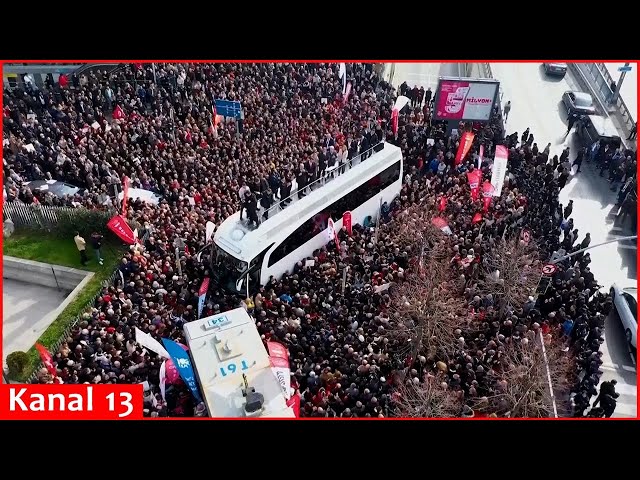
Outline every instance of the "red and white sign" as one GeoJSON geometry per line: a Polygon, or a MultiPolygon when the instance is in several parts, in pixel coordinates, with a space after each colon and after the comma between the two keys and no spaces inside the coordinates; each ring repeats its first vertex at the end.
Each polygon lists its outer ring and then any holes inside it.
{"type": "Polygon", "coordinates": [[[436,98],[436,106],[435,119],[440,120],[456,120],[487,121],[490,119],[499,82],[491,82],[463,81],[441,79],[439,85],[436,98]]]}
{"type": "Polygon", "coordinates": [[[492,200],[494,188],[492,184],[490,182],[486,181],[483,184],[483,201],[484,213],[487,213],[492,200]]]}
{"type": "Polygon", "coordinates": [[[203,280],[198,292],[198,296],[206,295],[208,291],[209,287],[210,279],[209,277],[205,277],[203,280]]]}
{"type": "Polygon", "coordinates": [[[482,162],[484,153],[484,145],[480,145],[479,149],[478,164],[477,166],[479,170],[481,167],[482,162]]]}
{"type": "Polygon", "coordinates": [[[477,200],[479,191],[479,184],[482,178],[482,174],[480,170],[474,169],[473,171],[467,172],[467,176],[470,188],[472,201],[477,200]]]}
{"type": "Polygon", "coordinates": [[[554,274],[557,270],[557,266],[553,264],[545,264],[542,268],[542,274],[546,276],[550,276],[554,274]]]}
{"type": "Polygon", "coordinates": [[[107,224],[108,228],[113,231],[116,235],[126,243],[132,245],[136,242],[132,229],[120,215],[116,215],[111,218],[107,224]]]}
{"type": "Polygon", "coordinates": [[[521,230],[520,239],[526,243],[528,245],[531,239],[531,234],[530,230],[526,229],[521,230]]]}
{"type": "Polygon", "coordinates": [[[143,384],[98,384],[94,385],[82,384],[68,384],[64,385],[48,384],[28,384],[26,385],[0,385],[0,419],[23,420],[84,420],[95,419],[118,420],[143,419],[143,384]]]}
{"type": "Polygon", "coordinates": [[[269,353],[272,370],[283,391],[284,397],[288,400],[291,396],[290,387],[291,389],[291,378],[289,360],[289,354],[287,348],[283,345],[277,342],[267,341],[267,346],[269,353]]]}
{"type": "Polygon", "coordinates": [[[502,191],[503,186],[506,173],[508,157],[508,149],[503,145],[497,145],[492,170],[491,184],[494,186],[494,191],[493,196],[500,196],[502,191]]]}
{"type": "Polygon", "coordinates": [[[464,132],[460,141],[459,147],[456,154],[455,161],[455,166],[459,165],[466,156],[471,148],[475,135],[473,132],[464,132]]]}
{"type": "Polygon", "coordinates": [[[348,211],[343,214],[343,225],[345,228],[349,236],[352,236],[352,216],[351,211],[348,211]]]}

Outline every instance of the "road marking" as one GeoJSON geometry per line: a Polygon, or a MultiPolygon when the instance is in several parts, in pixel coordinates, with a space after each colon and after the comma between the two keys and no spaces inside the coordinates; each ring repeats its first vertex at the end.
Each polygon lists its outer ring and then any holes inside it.
{"type": "MultiPolygon", "coordinates": [[[[605,369],[611,371],[624,370],[626,371],[635,373],[637,369],[633,366],[625,365],[619,365],[614,363],[610,363],[606,362],[608,363],[603,363],[600,367],[601,369],[605,369]]],[[[632,356],[631,358],[632,362],[636,363],[635,362],[632,356]]]]}

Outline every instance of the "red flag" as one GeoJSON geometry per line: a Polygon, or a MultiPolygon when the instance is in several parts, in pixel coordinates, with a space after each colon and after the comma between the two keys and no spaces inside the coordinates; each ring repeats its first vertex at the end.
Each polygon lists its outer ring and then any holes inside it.
{"type": "Polygon", "coordinates": [[[118,105],[116,105],[112,115],[114,119],[118,120],[124,118],[125,115],[123,109],[118,105]]]}
{"type": "Polygon", "coordinates": [[[111,218],[107,224],[108,228],[113,231],[116,235],[126,243],[131,245],[136,243],[132,229],[120,215],[116,215],[111,218]]]}
{"type": "Polygon", "coordinates": [[[485,181],[483,184],[483,195],[484,213],[487,213],[492,200],[494,190],[494,186],[490,183],[492,182],[485,181]]]}
{"type": "Polygon", "coordinates": [[[472,145],[475,135],[473,132],[464,132],[460,141],[460,143],[455,159],[455,166],[459,165],[468,153],[472,145]]]}
{"type": "Polygon", "coordinates": [[[300,418],[300,400],[299,393],[295,393],[287,402],[287,406],[292,408],[294,412],[296,418],[300,418]]]}
{"type": "Polygon", "coordinates": [[[186,255],[189,255],[189,249],[187,245],[185,243],[185,246],[184,251],[186,255]]]}
{"type": "Polygon", "coordinates": [[[439,212],[443,212],[446,208],[447,202],[447,197],[444,196],[440,199],[438,208],[439,212]]]}
{"type": "Polygon", "coordinates": [[[198,292],[198,296],[201,296],[206,294],[208,290],[210,281],[209,277],[205,277],[200,287],[198,292]]]}
{"type": "Polygon", "coordinates": [[[68,84],[68,78],[65,74],[61,74],[59,77],[59,84],[61,88],[65,88],[68,84]]]}
{"type": "Polygon", "coordinates": [[[57,371],[55,366],[53,360],[51,353],[42,345],[40,343],[36,343],[35,346],[39,353],[41,359],[43,363],[49,372],[55,377],[57,376],[57,371]]]}
{"type": "Polygon", "coordinates": [[[480,213],[476,213],[473,218],[472,220],[472,224],[475,224],[481,221],[482,219],[482,215],[480,213]]]}
{"type": "Polygon", "coordinates": [[[126,217],[128,197],[130,179],[126,176],[125,175],[123,182],[123,190],[122,211],[122,217],[126,217]]]}
{"type": "Polygon", "coordinates": [[[348,211],[343,214],[343,225],[346,229],[349,236],[352,236],[352,216],[350,211],[348,211]]]}
{"type": "Polygon", "coordinates": [[[39,199],[38,201],[37,197],[34,196],[33,199],[33,203],[38,204],[40,204],[39,199]]]}
{"type": "Polygon", "coordinates": [[[399,113],[397,109],[392,110],[392,130],[395,136],[396,134],[397,136],[398,127],[399,113]]]}
{"type": "Polygon", "coordinates": [[[481,171],[475,168],[472,172],[467,172],[467,176],[469,183],[471,194],[472,201],[474,201],[478,198],[479,185],[481,178],[481,171]]]}

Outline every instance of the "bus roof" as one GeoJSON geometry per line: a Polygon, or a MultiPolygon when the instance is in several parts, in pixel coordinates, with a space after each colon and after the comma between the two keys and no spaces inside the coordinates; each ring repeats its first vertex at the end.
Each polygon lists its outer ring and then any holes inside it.
{"type": "Polygon", "coordinates": [[[235,213],[223,221],[216,231],[214,237],[215,244],[235,257],[243,261],[248,262],[272,243],[279,242],[281,238],[285,238],[305,220],[361,184],[365,181],[381,172],[402,158],[401,150],[396,146],[385,142],[382,150],[375,152],[363,162],[354,164],[351,168],[319,188],[315,189],[298,201],[297,195],[290,197],[295,201],[283,210],[273,213],[256,228],[252,230],[239,220],[240,212],[235,213]]]}

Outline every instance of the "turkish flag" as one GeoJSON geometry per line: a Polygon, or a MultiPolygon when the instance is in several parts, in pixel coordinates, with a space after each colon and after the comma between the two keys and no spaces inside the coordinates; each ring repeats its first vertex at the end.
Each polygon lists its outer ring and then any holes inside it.
{"type": "Polygon", "coordinates": [[[136,241],[132,229],[120,215],[116,215],[111,218],[107,224],[108,228],[113,231],[116,235],[126,243],[132,245],[136,243],[136,241]]]}
{"type": "Polygon", "coordinates": [[[395,136],[396,134],[397,136],[398,128],[399,113],[397,109],[392,110],[392,130],[395,136]]]}
{"type": "Polygon", "coordinates": [[[114,119],[118,120],[124,118],[125,115],[123,109],[118,105],[117,105],[114,110],[112,115],[114,119]]]}
{"type": "Polygon", "coordinates": [[[480,213],[476,213],[473,218],[472,220],[472,224],[475,224],[481,221],[482,219],[482,215],[480,213]]]}
{"type": "Polygon", "coordinates": [[[443,212],[446,208],[447,202],[447,197],[444,196],[440,199],[438,208],[439,212],[443,212]]]}
{"type": "Polygon", "coordinates": [[[44,346],[39,343],[36,343],[35,346],[39,353],[41,359],[43,363],[49,372],[55,377],[57,376],[57,371],[51,354],[44,346]]]}
{"type": "Polygon", "coordinates": [[[343,213],[343,225],[347,231],[347,232],[351,237],[352,235],[352,216],[350,211],[348,211],[343,213]]]}

